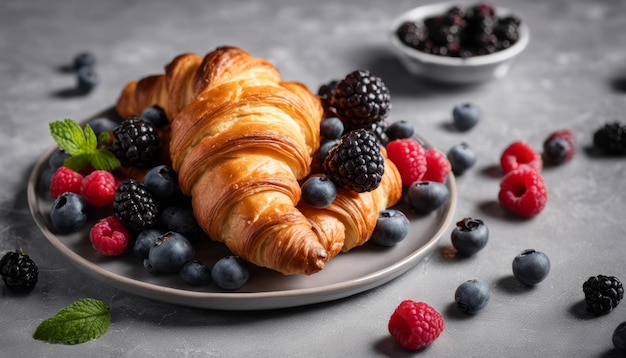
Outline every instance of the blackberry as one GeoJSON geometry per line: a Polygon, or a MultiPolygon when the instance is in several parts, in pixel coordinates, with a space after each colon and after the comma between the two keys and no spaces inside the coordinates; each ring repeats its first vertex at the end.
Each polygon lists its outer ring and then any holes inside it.
{"type": "Polygon", "coordinates": [[[327,83],[320,86],[318,90],[318,95],[320,98],[323,106],[326,111],[330,106],[330,99],[332,95],[336,88],[338,81],[336,80],[331,80],[331,81],[327,83]]]}
{"type": "Polygon", "coordinates": [[[145,186],[133,179],[124,179],[116,191],[115,198],[113,203],[114,215],[117,216],[128,229],[135,232],[140,232],[146,229],[152,228],[157,222],[159,215],[158,207],[154,198],[145,186]]]}
{"type": "Polygon", "coordinates": [[[9,252],[4,255],[0,261],[0,274],[7,287],[13,291],[19,293],[26,293],[32,291],[38,280],[38,268],[32,259],[20,249],[9,252]]]}
{"type": "Polygon", "coordinates": [[[428,32],[426,28],[421,24],[416,23],[411,21],[406,21],[400,25],[396,31],[396,34],[402,43],[412,48],[419,49],[424,46],[426,41],[428,38],[428,32]]]}
{"type": "Polygon", "coordinates": [[[595,147],[599,149],[604,153],[610,155],[626,155],[626,125],[623,125],[617,122],[609,123],[596,130],[593,136],[593,143],[595,147]]]}
{"type": "Polygon", "coordinates": [[[388,125],[385,120],[379,120],[369,124],[365,126],[359,126],[349,125],[345,127],[344,133],[354,130],[359,129],[365,129],[369,131],[376,139],[379,144],[384,147],[388,144],[389,138],[387,133],[388,125]]]}
{"type": "Polygon", "coordinates": [[[357,70],[350,73],[342,80],[337,83],[337,86],[330,99],[330,105],[335,109],[337,116],[345,122],[355,126],[366,126],[374,122],[385,119],[391,107],[390,100],[390,94],[388,89],[380,77],[372,75],[368,70],[357,70]]]}
{"type": "Polygon", "coordinates": [[[380,147],[375,138],[367,129],[358,129],[347,133],[340,138],[339,143],[330,150],[323,163],[324,172],[337,186],[353,190],[357,192],[367,192],[376,189],[380,184],[384,170],[384,159],[380,151],[380,147]]]}
{"type": "Polygon", "coordinates": [[[618,305],[624,294],[623,284],[614,276],[597,275],[589,278],[583,285],[583,290],[585,297],[586,307],[587,311],[597,315],[607,314],[618,305]]]}
{"type": "Polygon", "coordinates": [[[130,166],[148,168],[155,166],[158,162],[160,158],[159,134],[153,126],[141,120],[137,117],[132,116],[123,121],[120,125],[113,130],[113,137],[109,149],[120,161],[122,166],[131,167],[130,166]]]}

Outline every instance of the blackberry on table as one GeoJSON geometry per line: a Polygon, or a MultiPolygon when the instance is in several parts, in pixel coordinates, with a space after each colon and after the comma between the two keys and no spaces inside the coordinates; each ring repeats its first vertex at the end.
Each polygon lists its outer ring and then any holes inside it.
{"type": "Polygon", "coordinates": [[[330,99],[330,104],[335,110],[338,117],[348,124],[355,126],[366,126],[372,123],[386,118],[391,107],[389,90],[381,78],[373,75],[368,70],[357,70],[350,73],[342,80],[337,83],[337,86],[330,99]]]}
{"type": "Polygon", "coordinates": [[[5,254],[0,261],[0,274],[7,287],[13,291],[19,293],[26,293],[32,291],[38,280],[38,268],[32,259],[21,250],[14,250],[5,254]]]}
{"type": "Polygon", "coordinates": [[[599,149],[604,153],[610,155],[626,155],[626,125],[623,125],[618,122],[614,122],[612,123],[608,123],[595,131],[593,137],[593,143],[595,147],[599,149]]]}
{"type": "Polygon", "coordinates": [[[122,166],[131,167],[130,166],[148,168],[155,166],[158,162],[160,158],[160,150],[158,133],[153,126],[133,116],[126,119],[117,127],[113,130],[111,143],[109,149],[120,161],[122,166]]]}
{"type": "Polygon", "coordinates": [[[157,223],[159,216],[159,210],[153,195],[148,191],[144,185],[132,179],[124,179],[116,191],[115,198],[113,203],[114,215],[117,216],[128,229],[135,232],[140,232],[146,229],[152,228],[157,223]]]}
{"type": "Polygon", "coordinates": [[[615,276],[596,275],[589,278],[583,285],[583,290],[585,297],[586,307],[587,311],[591,312],[597,315],[607,314],[617,306],[623,297],[624,293],[623,285],[615,276]]]}
{"type": "Polygon", "coordinates": [[[332,148],[326,157],[323,163],[324,172],[337,186],[353,190],[357,192],[366,192],[371,191],[377,188],[381,182],[384,171],[384,159],[380,151],[380,147],[375,138],[367,129],[358,129],[350,132],[341,137],[338,144],[332,148]]]}

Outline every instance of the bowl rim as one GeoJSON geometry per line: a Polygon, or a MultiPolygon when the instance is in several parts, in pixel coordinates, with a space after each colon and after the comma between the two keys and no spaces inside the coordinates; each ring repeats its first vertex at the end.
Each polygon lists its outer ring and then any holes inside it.
{"type": "MultiPolygon", "coordinates": [[[[452,1],[448,2],[441,2],[417,6],[404,12],[393,20],[389,34],[391,43],[395,49],[404,55],[424,63],[454,67],[475,67],[496,64],[510,59],[516,56],[526,48],[530,39],[530,31],[525,21],[522,21],[519,27],[519,39],[509,48],[491,54],[481,55],[466,58],[454,57],[449,57],[438,55],[429,54],[410,47],[402,43],[396,35],[396,31],[401,24],[406,21],[417,21],[422,20],[428,16],[442,13],[450,8],[454,6],[462,6],[457,2],[452,1]]],[[[493,5],[496,11],[497,17],[514,14],[520,18],[522,18],[516,13],[504,7],[493,5]]]]}

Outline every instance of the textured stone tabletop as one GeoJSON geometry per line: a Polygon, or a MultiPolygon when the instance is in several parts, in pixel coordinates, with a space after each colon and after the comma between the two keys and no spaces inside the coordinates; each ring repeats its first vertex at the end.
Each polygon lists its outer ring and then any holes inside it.
{"type": "Polygon", "coordinates": [[[392,54],[386,33],[395,16],[426,1],[319,0],[315,1],[151,1],[5,0],[0,3],[0,183],[0,253],[22,246],[40,266],[40,281],[32,293],[21,296],[0,287],[0,357],[378,357],[619,357],[610,340],[614,328],[626,319],[626,302],[607,315],[595,318],[585,311],[581,284],[589,277],[604,273],[626,280],[626,227],[623,220],[626,209],[626,159],[590,156],[591,134],[604,123],[617,120],[626,123],[626,2],[617,1],[498,1],[494,3],[518,11],[531,30],[531,41],[505,78],[479,86],[456,88],[437,86],[409,76],[392,54]],[[45,239],[30,214],[26,196],[27,179],[36,160],[54,143],[48,133],[48,122],[64,118],[83,119],[113,104],[127,81],[160,71],[178,53],[190,51],[203,54],[225,44],[240,46],[256,56],[268,58],[279,68],[284,78],[302,82],[315,90],[323,83],[363,67],[380,76],[391,90],[393,108],[389,119],[412,121],[418,132],[443,151],[465,141],[479,154],[476,166],[457,179],[458,197],[455,218],[480,217],[489,225],[491,236],[486,249],[465,260],[446,260],[441,251],[450,244],[450,226],[435,250],[407,273],[381,287],[337,301],[281,310],[229,312],[191,308],[140,297],[103,284],[80,272],[45,239]],[[548,205],[539,216],[522,221],[503,211],[496,202],[499,182],[498,161],[502,150],[512,141],[526,140],[538,149],[550,131],[569,127],[575,134],[579,150],[572,161],[543,171],[549,194],[548,205]],[[31,338],[39,323],[74,301],[87,297],[103,300],[111,306],[111,324],[104,337],[75,346],[44,343],[31,338]],[[389,336],[386,325],[393,310],[404,298],[427,302],[444,315],[446,330],[429,348],[417,353],[402,350],[389,336]],[[530,247],[547,253],[553,266],[548,279],[531,289],[517,283],[511,274],[512,257],[530,247]],[[491,288],[491,302],[476,316],[462,315],[454,305],[454,291],[459,284],[474,277],[483,281],[491,288]],[[101,84],[86,96],[71,96],[76,78],[64,69],[81,50],[95,53],[101,84]],[[460,102],[472,102],[483,110],[479,126],[466,133],[450,131],[452,107],[460,102]]]}

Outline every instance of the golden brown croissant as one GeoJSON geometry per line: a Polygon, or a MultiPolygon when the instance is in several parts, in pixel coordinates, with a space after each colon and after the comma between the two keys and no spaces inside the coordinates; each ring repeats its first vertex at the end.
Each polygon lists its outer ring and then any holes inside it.
{"type": "Polygon", "coordinates": [[[282,81],[276,68],[265,60],[251,56],[243,50],[232,47],[221,47],[202,58],[189,54],[181,55],[166,67],[164,75],[150,77],[128,84],[119,98],[117,108],[122,116],[135,115],[150,105],[158,105],[165,109],[171,124],[170,154],[173,168],[178,172],[181,190],[192,197],[194,213],[200,225],[212,239],[225,243],[233,253],[255,264],[287,274],[311,274],[321,270],[331,257],[364,243],[372,233],[379,211],[398,202],[402,189],[398,172],[390,161],[386,161],[386,169],[380,186],[372,192],[359,194],[341,189],[335,201],[329,208],[319,209],[299,204],[301,193],[299,182],[310,174],[312,158],[319,146],[319,126],[324,112],[319,99],[300,83],[282,81]]]}

